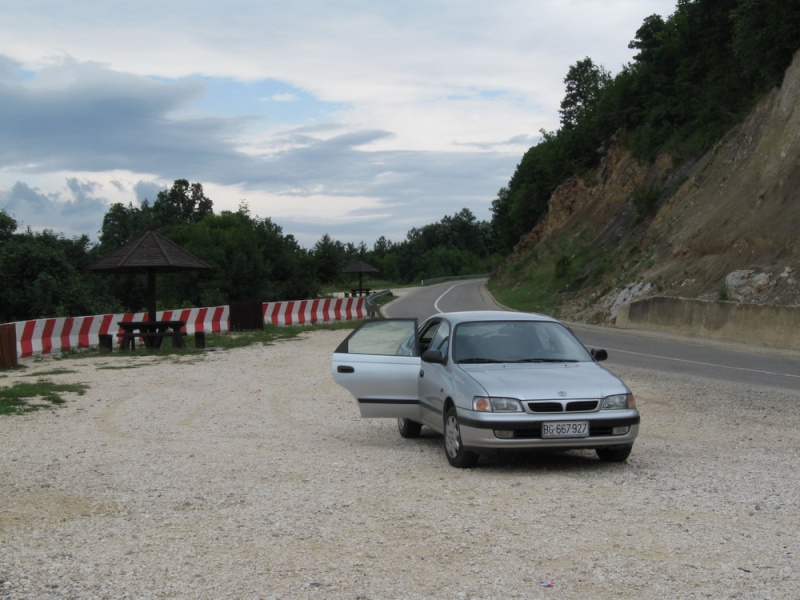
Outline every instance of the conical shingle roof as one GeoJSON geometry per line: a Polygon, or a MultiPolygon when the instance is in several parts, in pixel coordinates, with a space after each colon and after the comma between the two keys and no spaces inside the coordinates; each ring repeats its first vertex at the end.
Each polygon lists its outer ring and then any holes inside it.
{"type": "Polygon", "coordinates": [[[376,273],[380,271],[362,260],[358,260],[347,267],[342,272],[349,273],[376,273]]]}
{"type": "Polygon", "coordinates": [[[201,270],[212,269],[208,264],[169,240],[155,231],[149,231],[142,236],[118,249],[108,256],[88,267],[90,270],[110,272],[165,272],[187,270],[201,270]]]}

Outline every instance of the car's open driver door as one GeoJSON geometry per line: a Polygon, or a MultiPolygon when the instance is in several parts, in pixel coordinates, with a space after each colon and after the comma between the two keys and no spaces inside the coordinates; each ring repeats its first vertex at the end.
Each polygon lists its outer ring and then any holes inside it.
{"type": "Polygon", "coordinates": [[[346,389],[356,398],[362,417],[377,418],[406,418],[418,421],[420,417],[418,391],[421,362],[417,337],[417,319],[389,319],[367,321],[346,338],[333,353],[332,372],[335,381],[346,389]]]}

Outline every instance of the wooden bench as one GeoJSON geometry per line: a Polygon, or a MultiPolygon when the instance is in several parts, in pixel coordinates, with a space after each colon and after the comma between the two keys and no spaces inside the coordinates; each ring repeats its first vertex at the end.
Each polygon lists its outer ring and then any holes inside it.
{"type": "Polygon", "coordinates": [[[172,339],[172,348],[187,348],[184,339],[187,334],[183,332],[175,331],[145,332],[138,331],[132,332],[117,333],[117,336],[120,340],[121,350],[135,350],[137,337],[145,340],[145,346],[149,348],[160,349],[163,338],[168,337],[172,339]],[[147,340],[153,340],[148,345],[147,340]]]}
{"type": "Polygon", "coordinates": [[[183,338],[187,334],[182,331],[186,323],[182,320],[170,320],[166,321],[141,321],[117,322],[122,332],[117,334],[122,350],[135,350],[137,337],[143,339],[147,348],[154,349],[160,348],[164,337],[172,337],[173,348],[187,348],[183,338]]]}

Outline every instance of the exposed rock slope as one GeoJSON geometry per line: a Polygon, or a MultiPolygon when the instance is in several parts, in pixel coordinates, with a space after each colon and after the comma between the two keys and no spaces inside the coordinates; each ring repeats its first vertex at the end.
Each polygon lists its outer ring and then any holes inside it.
{"type": "Polygon", "coordinates": [[[647,165],[637,162],[618,140],[613,140],[600,166],[591,175],[569,179],[551,196],[549,213],[514,250],[516,258],[559,235],[580,238],[584,246],[591,241],[598,254],[622,251],[612,273],[597,286],[579,285],[568,306],[564,306],[564,316],[594,321],[612,320],[619,303],[652,294],[790,305],[800,305],[800,111],[800,52],[786,73],[782,86],[765,96],[745,121],[697,161],[675,166],[667,156],[647,165]],[[653,211],[643,221],[640,217],[643,198],[654,203],[653,211]]]}

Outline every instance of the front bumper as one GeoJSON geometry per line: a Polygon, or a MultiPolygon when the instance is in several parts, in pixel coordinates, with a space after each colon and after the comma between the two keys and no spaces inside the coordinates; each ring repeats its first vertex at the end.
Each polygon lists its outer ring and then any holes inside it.
{"type": "Polygon", "coordinates": [[[638,411],[634,409],[611,410],[589,413],[579,413],[544,415],[534,415],[515,413],[488,413],[458,410],[458,414],[462,443],[466,449],[478,450],[482,448],[594,448],[632,444],[638,435],[640,419],[638,411]],[[570,421],[589,421],[589,436],[577,438],[541,438],[542,422],[568,422],[570,421]],[[506,437],[498,437],[494,431],[502,431],[506,437]],[[614,433],[615,429],[625,433],[614,433]]]}

